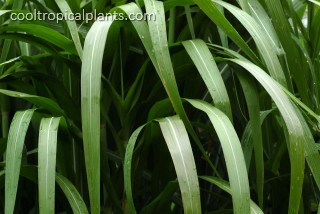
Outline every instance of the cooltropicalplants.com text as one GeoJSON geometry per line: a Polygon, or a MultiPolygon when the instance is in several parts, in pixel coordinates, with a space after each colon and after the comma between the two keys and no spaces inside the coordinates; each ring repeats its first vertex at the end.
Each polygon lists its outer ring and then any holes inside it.
{"type": "Polygon", "coordinates": [[[115,11],[111,13],[100,13],[95,10],[91,13],[87,13],[84,11],[77,13],[73,13],[69,11],[65,11],[64,13],[47,13],[36,10],[33,10],[33,12],[25,13],[20,12],[18,13],[13,12],[10,16],[11,20],[16,21],[25,21],[23,20],[32,21],[56,21],[57,23],[61,21],[83,21],[87,23],[97,20],[113,20],[124,21],[128,20],[130,21],[134,20],[139,21],[156,21],[156,14],[152,13],[131,13],[127,14],[121,13],[115,11]]]}

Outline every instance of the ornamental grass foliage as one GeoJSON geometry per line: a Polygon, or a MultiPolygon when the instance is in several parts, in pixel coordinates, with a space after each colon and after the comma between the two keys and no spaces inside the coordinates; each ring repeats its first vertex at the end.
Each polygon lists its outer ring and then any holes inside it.
{"type": "Polygon", "coordinates": [[[0,0],[0,128],[0,213],[44,213],[129,213],[155,214],[184,213],[188,214],[249,213],[306,214],[318,212],[320,196],[320,116],[320,2],[316,0],[138,0],[134,1],[118,0],[0,0]]]}

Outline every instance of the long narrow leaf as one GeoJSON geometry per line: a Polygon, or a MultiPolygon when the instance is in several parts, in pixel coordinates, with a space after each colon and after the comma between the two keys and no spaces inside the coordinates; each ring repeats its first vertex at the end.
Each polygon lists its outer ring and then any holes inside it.
{"type": "Polygon", "coordinates": [[[220,11],[215,3],[211,0],[193,0],[207,16],[222,30],[247,54],[255,63],[259,63],[259,60],[255,54],[249,47],[248,45],[243,39],[232,25],[225,17],[220,11]]]}
{"type": "Polygon", "coordinates": [[[104,20],[106,21],[96,21],[88,33],[84,45],[82,69],[81,74],[81,102],[83,137],[85,160],[87,173],[91,212],[94,214],[100,213],[100,98],[102,62],[108,31],[113,21],[104,20]]]}
{"type": "Polygon", "coordinates": [[[214,1],[221,5],[235,16],[245,27],[251,35],[254,40],[255,41],[265,63],[272,77],[285,87],[287,86],[287,84],[285,76],[280,63],[277,57],[277,54],[269,37],[266,36],[266,35],[257,22],[248,14],[236,7],[232,5],[222,1],[214,1]]]}
{"type": "Polygon", "coordinates": [[[38,157],[38,165],[39,199],[39,210],[40,214],[54,214],[55,189],[56,156],[57,144],[57,135],[60,118],[56,118],[52,117],[53,118],[45,118],[41,120],[39,136],[38,157]]]}
{"type": "Polygon", "coordinates": [[[249,114],[252,132],[252,137],[255,156],[256,170],[256,177],[257,175],[256,183],[258,196],[259,204],[262,209],[263,205],[263,198],[264,176],[264,166],[263,149],[262,134],[260,122],[260,111],[259,96],[257,92],[257,87],[255,87],[255,82],[252,81],[252,79],[242,74],[237,74],[244,92],[249,114]]]}
{"type": "Polygon", "coordinates": [[[227,91],[220,73],[215,61],[212,60],[212,56],[208,48],[205,43],[201,40],[190,40],[182,43],[191,58],[195,64],[199,72],[207,87],[215,105],[218,108],[227,114],[231,121],[232,117],[230,101],[228,96],[227,91]]]}
{"type": "Polygon", "coordinates": [[[11,124],[9,131],[7,146],[6,155],[6,163],[5,186],[5,213],[13,213],[15,204],[16,196],[18,185],[22,154],[23,147],[27,130],[33,114],[35,109],[29,110],[16,112],[11,124]]]}
{"type": "Polygon", "coordinates": [[[21,24],[17,25],[12,25],[0,28],[0,34],[4,34],[4,31],[21,32],[27,33],[38,37],[43,39],[48,42],[53,44],[73,54],[77,54],[77,52],[74,45],[72,41],[67,38],[63,35],[62,35],[58,32],[50,28],[39,25],[31,24],[21,24]]]}
{"type": "Polygon", "coordinates": [[[205,112],[208,116],[216,131],[221,143],[222,148],[226,162],[232,197],[233,201],[233,205],[234,213],[246,214],[250,212],[250,195],[249,184],[245,162],[245,161],[239,138],[238,137],[230,121],[226,115],[216,108],[209,104],[203,101],[191,100],[187,100],[191,105],[200,110],[205,112]]]}
{"type": "MultiPolygon", "coordinates": [[[[213,177],[205,176],[200,176],[198,177],[209,182],[217,186],[223,190],[229,193],[230,194],[232,194],[231,189],[229,183],[221,179],[213,177]]],[[[251,200],[250,203],[251,214],[263,214],[263,211],[258,207],[255,202],[251,200]]]]}
{"type": "MultiPolygon", "coordinates": [[[[81,43],[78,31],[78,28],[75,21],[73,20],[66,20],[66,22],[67,24],[72,38],[80,59],[82,59],[82,52],[83,52],[81,43]]],[[[67,18],[67,13],[72,13],[71,9],[69,6],[67,1],[65,0],[55,0],[62,13],[65,14],[65,18],[67,18]]]]}
{"type": "Polygon", "coordinates": [[[75,187],[68,179],[61,175],[57,173],[56,174],[56,181],[64,193],[67,198],[72,209],[74,214],[75,213],[87,214],[89,213],[85,204],[81,196],[75,187]]]}
{"type": "Polygon", "coordinates": [[[131,182],[132,178],[131,174],[132,162],[133,154],[135,145],[138,137],[145,125],[143,125],[134,131],[129,140],[126,149],[124,163],[124,183],[127,200],[127,205],[128,213],[136,213],[136,212],[133,199],[131,182]]]}
{"type": "Polygon", "coordinates": [[[180,188],[182,195],[182,199],[183,203],[184,213],[189,214],[194,214],[201,213],[200,193],[199,188],[197,173],[192,150],[186,129],[181,119],[177,117],[169,117],[159,120],[159,123],[173,161],[177,175],[180,188]]]}
{"type": "Polygon", "coordinates": [[[289,132],[289,140],[288,145],[290,157],[291,165],[291,179],[290,188],[289,211],[291,213],[297,213],[299,209],[300,200],[301,196],[304,173],[304,156],[305,148],[304,144],[305,142],[304,129],[298,116],[291,102],[281,89],[276,81],[271,78],[259,67],[247,61],[240,60],[236,59],[237,60],[231,60],[244,68],[250,72],[260,83],[267,91],[270,95],[277,106],[286,124],[287,128],[289,132]]]}

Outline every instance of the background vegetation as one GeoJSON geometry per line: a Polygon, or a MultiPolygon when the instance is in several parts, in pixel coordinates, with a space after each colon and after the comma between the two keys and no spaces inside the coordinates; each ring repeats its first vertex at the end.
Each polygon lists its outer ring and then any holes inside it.
{"type": "Polygon", "coordinates": [[[319,207],[320,167],[319,143],[320,59],[320,2],[315,0],[227,0],[173,0],[159,1],[149,0],[132,2],[124,0],[1,0],[0,5],[0,105],[1,109],[0,168],[0,212],[11,213],[228,213],[316,213],[319,207]],[[27,20],[15,21],[10,19],[11,13],[26,13],[36,10],[45,13],[74,12],[117,12],[122,14],[155,13],[157,20],[139,21],[71,21],[27,20]]]}

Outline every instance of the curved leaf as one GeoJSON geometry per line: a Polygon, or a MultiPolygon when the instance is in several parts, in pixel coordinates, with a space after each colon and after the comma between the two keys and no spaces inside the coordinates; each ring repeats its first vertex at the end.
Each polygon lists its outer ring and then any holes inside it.
{"type": "Polygon", "coordinates": [[[89,213],[85,204],[81,196],[75,187],[68,179],[61,175],[57,173],[55,174],[56,181],[64,193],[67,198],[72,209],[74,214],[75,213],[87,214],[89,213]]]}
{"type": "Polygon", "coordinates": [[[10,126],[7,145],[6,156],[6,163],[5,186],[5,213],[13,213],[15,204],[18,185],[21,162],[23,147],[27,130],[33,114],[36,109],[31,109],[29,110],[16,112],[10,126]]]}
{"type": "Polygon", "coordinates": [[[107,20],[99,20],[94,23],[87,35],[85,41],[83,53],[83,61],[81,71],[81,102],[83,137],[85,159],[87,174],[90,202],[91,212],[94,214],[100,213],[100,97],[101,83],[102,61],[108,32],[112,22],[109,17],[107,20]]]}
{"type": "Polygon", "coordinates": [[[182,199],[183,203],[184,213],[189,214],[196,214],[201,213],[201,207],[199,186],[196,168],[192,150],[186,129],[182,121],[179,117],[175,116],[176,117],[169,117],[159,120],[161,130],[166,142],[174,164],[177,175],[180,188],[182,195],[182,199]]]}
{"type": "Polygon", "coordinates": [[[218,108],[222,111],[226,113],[232,122],[232,115],[230,102],[225,85],[215,61],[212,60],[212,56],[208,48],[205,43],[201,40],[190,40],[182,42],[183,45],[187,51],[189,55],[195,64],[199,72],[207,87],[215,105],[218,108]]]}
{"type": "Polygon", "coordinates": [[[189,103],[199,110],[204,111],[208,115],[210,120],[213,125],[220,140],[224,156],[226,162],[228,175],[230,183],[231,193],[233,201],[233,205],[234,213],[246,214],[250,212],[250,193],[249,184],[245,162],[245,161],[239,138],[238,137],[230,121],[226,115],[216,108],[209,104],[203,101],[194,100],[186,99],[189,103]]]}

